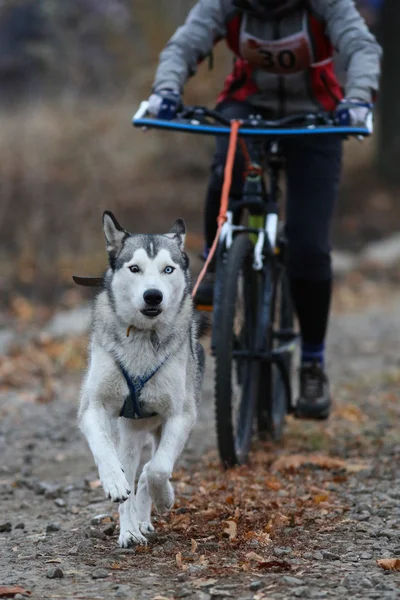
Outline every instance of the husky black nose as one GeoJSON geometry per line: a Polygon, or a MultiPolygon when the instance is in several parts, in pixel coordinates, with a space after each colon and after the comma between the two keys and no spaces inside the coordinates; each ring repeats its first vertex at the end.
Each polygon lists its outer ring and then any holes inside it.
{"type": "Polygon", "coordinates": [[[161,291],[157,289],[149,289],[145,291],[143,296],[145,301],[147,305],[151,306],[155,306],[159,305],[162,301],[163,299],[163,295],[161,291]]]}

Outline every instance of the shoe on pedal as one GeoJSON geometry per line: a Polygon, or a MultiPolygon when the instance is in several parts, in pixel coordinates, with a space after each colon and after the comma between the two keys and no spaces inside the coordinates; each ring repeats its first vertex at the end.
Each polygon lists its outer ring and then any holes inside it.
{"type": "Polygon", "coordinates": [[[211,272],[207,272],[200,284],[195,296],[194,299],[195,306],[200,308],[203,306],[208,307],[212,307],[213,303],[213,294],[215,278],[215,273],[211,272]]]}
{"type": "Polygon", "coordinates": [[[301,419],[308,419],[323,420],[329,417],[331,402],[328,378],[321,365],[317,363],[306,363],[301,366],[300,371],[300,396],[295,408],[295,417],[301,419]]]}

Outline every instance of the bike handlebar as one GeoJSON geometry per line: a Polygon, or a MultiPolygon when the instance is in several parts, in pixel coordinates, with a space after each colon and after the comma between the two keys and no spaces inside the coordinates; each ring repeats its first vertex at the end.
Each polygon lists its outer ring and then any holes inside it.
{"type": "MultiPolygon", "coordinates": [[[[370,135],[370,131],[365,127],[353,127],[336,125],[335,114],[319,112],[320,113],[300,113],[288,116],[278,120],[264,120],[258,113],[245,120],[241,120],[241,126],[239,132],[239,136],[252,137],[291,136],[317,134],[334,134],[344,136],[366,137],[370,135]]],[[[231,121],[222,115],[218,111],[201,106],[184,107],[174,120],[165,120],[153,118],[146,118],[148,111],[148,102],[144,101],[140,106],[133,118],[132,122],[135,127],[163,129],[213,135],[230,135],[231,121]]]]}

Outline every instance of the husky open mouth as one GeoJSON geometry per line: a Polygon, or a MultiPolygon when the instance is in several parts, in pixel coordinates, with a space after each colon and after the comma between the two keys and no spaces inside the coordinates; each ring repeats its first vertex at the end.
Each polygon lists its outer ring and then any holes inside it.
{"type": "Polygon", "coordinates": [[[162,309],[158,308],[145,308],[147,309],[142,309],[141,312],[144,315],[150,318],[153,318],[161,314],[162,313],[162,309]]]}

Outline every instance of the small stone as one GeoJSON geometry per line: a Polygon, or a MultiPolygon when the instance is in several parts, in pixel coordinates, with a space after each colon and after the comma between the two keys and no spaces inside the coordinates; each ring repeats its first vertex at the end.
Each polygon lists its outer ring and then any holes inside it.
{"type": "Polygon", "coordinates": [[[185,589],[183,589],[179,591],[174,594],[174,597],[179,598],[184,598],[188,597],[192,595],[192,591],[184,588],[185,589]]]}
{"type": "Polygon", "coordinates": [[[373,558],[373,556],[372,554],[367,552],[364,552],[360,554],[360,558],[364,560],[369,560],[373,558]]]}
{"type": "Polygon", "coordinates": [[[261,580],[254,580],[256,581],[252,581],[249,586],[250,590],[254,591],[258,591],[265,587],[265,582],[261,580]]]}
{"type": "Polygon", "coordinates": [[[55,504],[59,507],[64,507],[66,504],[65,500],[64,500],[61,498],[56,498],[54,501],[55,504]]]}
{"type": "Polygon", "coordinates": [[[98,568],[100,569],[95,569],[92,574],[92,578],[94,579],[98,579],[107,578],[108,576],[108,572],[104,569],[98,568]]]}
{"type": "Polygon", "coordinates": [[[116,528],[116,524],[115,523],[111,523],[102,529],[102,532],[107,536],[112,536],[114,533],[116,528]]]}
{"type": "Polygon", "coordinates": [[[372,510],[372,506],[366,503],[360,503],[357,507],[356,509],[358,513],[362,513],[367,512],[371,514],[372,510]]]}
{"type": "Polygon", "coordinates": [[[109,524],[114,521],[113,517],[110,515],[106,513],[102,514],[100,514],[96,516],[91,519],[91,525],[105,525],[109,524]]]}
{"type": "Polygon", "coordinates": [[[283,548],[277,547],[276,546],[273,550],[273,554],[277,557],[280,557],[291,553],[293,551],[289,548],[287,548],[281,547],[283,548]]]}
{"type": "Polygon", "coordinates": [[[365,578],[364,578],[360,581],[360,585],[364,588],[368,588],[369,589],[373,588],[373,584],[372,583],[369,579],[365,578]]]}
{"type": "Polygon", "coordinates": [[[306,598],[308,597],[309,589],[307,586],[303,586],[292,590],[291,592],[293,596],[301,598],[306,598]]]}
{"type": "Polygon", "coordinates": [[[61,568],[59,567],[55,567],[57,568],[52,568],[47,571],[46,576],[46,577],[50,579],[63,578],[64,576],[64,574],[61,568]]]}
{"type": "Polygon", "coordinates": [[[21,510],[28,509],[32,506],[28,503],[29,502],[23,501],[20,504],[20,508],[21,510]]]}
{"type": "Polygon", "coordinates": [[[199,575],[204,571],[206,567],[202,565],[190,565],[187,570],[187,573],[191,575],[199,575]]]}
{"type": "Polygon", "coordinates": [[[327,559],[328,560],[340,560],[340,556],[336,554],[329,551],[323,550],[322,553],[323,558],[327,559]]]}
{"type": "Polygon", "coordinates": [[[106,539],[106,536],[102,531],[92,527],[88,527],[85,531],[85,534],[87,538],[92,538],[104,540],[106,539]]]}
{"type": "Polygon", "coordinates": [[[60,529],[60,525],[56,523],[51,523],[47,525],[46,529],[46,533],[50,533],[59,531],[60,529]]]}
{"type": "MultiPolygon", "coordinates": [[[[92,552],[93,548],[93,544],[92,540],[88,539],[84,539],[73,548],[75,548],[77,552],[75,553],[80,554],[88,552],[92,552]]],[[[72,551],[74,549],[71,549],[71,553],[72,551]]]]}
{"type": "Polygon", "coordinates": [[[355,520],[360,521],[364,521],[369,520],[371,516],[369,512],[363,512],[363,513],[355,515],[354,518],[355,520]]]}
{"type": "Polygon", "coordinates": [[[47,498],[52,499],[59,497],[61,490],[61,486],[52,484],[45,482],[37,482],[33,490],[39,495],[43,495],[47,498]]]}
{"type": "Polygon", "coordinates": [[[319,560],[323,560],[324,558],[323,554],[319,551],[318,551],[313,554],[314,559],[319,560]]]}
{"type": "Polygon", "coordinates": [[[25,529],[25,524],[22,522],[19,523],[15,525],[15,529],[25,529]]]}
{"type": "Polygon", "coordinates": [[[26,600],[26,596],[21,595],[23,594],[18,593],[14,596],[14,600],[26,600]]]}
{"type": "Polygon", "coordinates": [[[283,576],[283,581],[289,585],[300,585],[304,582],[300,579],[292,576],[283,576]]]}

